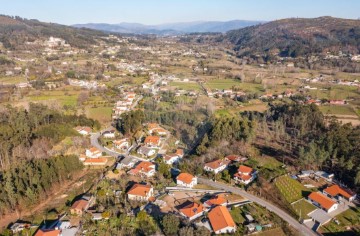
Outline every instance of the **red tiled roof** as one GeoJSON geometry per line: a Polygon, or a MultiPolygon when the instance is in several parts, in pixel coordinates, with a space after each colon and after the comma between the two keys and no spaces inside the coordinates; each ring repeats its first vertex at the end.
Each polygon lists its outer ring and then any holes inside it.
{"type": "Polygon", "coordinates": [[[235,227],[235,224],[229,212],[225,206],[218,206],[214,208],[208,213],[208,216],[210,223],[212,227],[215,232],[219,230],[223,229],[227,227],[235,227]]]}
{"type": "Polygon", "coordinates": [[[39,229],[34,236],[59,236],[60,234],[60,230],[43,230],[39,229]]]}
{"type": "Polygon", "coordinates": [[[223,160],[214,160],[216,161],[209,162],[205,164],[205,166],[210,167],[212,169],[216,169],[220,167],[221,166],[230,164],[229,163],[229,161],[223,160]]]}
{"type": "Polygon", "coordinates": [[[180,213],[181,212],[189,218],[194,216],[202,212],[203,212],[203,206],[204,205],[200,204],[194,202],[192,202],[190,203],[184,207],[180,209],[180,213]]]}
{"type": "Polygon", "coordinates": [[[72,209],[83,210],[85,209],[88,204],[88,201],[84,200],[85,199],[79,199],[81,200],[77,200],[76,203],[75,201],[71,207],[72,209]]]}
{"type": "Polygon", "coordinates": [[[220,194],[215,196],[214,196],[210,199],[205,202],[206,204],[210,206],[217,205],[221,205],[227,202],[227,201],[222,194],[220,194]]]}
{"type": "Polygon", "coordinates": [[[138,184],[134,184],[130,190],[129,189],[128,194],[140,196],[145,197],[147,196],[147,193],[149,193],[152,187],[150,185],[138,184]]]}
{"type": "Polygon", "coordinates": [[[333,185],[329,187],[324,190],[325,192],[329,194],[333,197],[337,197],[335,196],[340,195],[348,199],[352,197],[352,195],[342,188],[340,186],[336,185],[333,185]]]}
{"type": "Polygon", "coordinates": [[[160,141],[160,137],[156,136],[148,136],[147,138],[146,136],[144,143],[147,144],[153,144],[158,145],[159,141],[160,141]]]}
{"type": "Polygon", "coordinates": [[[250,175],[246,175],[238,173],[234,174],[234,177],[236,177],[245,181],[250,179],[252,176],[250,175]]]}
{"type": "Polygon", "coordinates": [[[177,180],[179,180],[187,184],[190,184],[192,182],[193,178],[195,178],[194,176],[188,173],[182,173],[177,176],[177,180]]]}
{"type": "Polygon", "coordinates": [[[243,173],[250,173],[254,170],[252,168],[247,166],[241,165],[240,165],[238,169],[238,172],[243,173]]]}
{"type": "Polygon", "coordinates": [[[308,198],[321,205],[321,207],[327,209],[327,210],[331,208],[336,202],[332,200],[324,195],[318,192],[312,192],[308,197],[308,198]]]}
{"type": "Polygon", "coordinates": [[[91,163],[106,164],[107,162],[107,158],[103,157],[105,158],[88,158],[83,162],[86,163],[91,164],[91,163]]]}

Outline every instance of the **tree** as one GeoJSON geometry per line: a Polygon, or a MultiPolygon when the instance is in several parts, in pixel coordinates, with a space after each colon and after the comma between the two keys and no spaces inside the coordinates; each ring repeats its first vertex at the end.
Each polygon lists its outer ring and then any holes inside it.
{"type": "Polygon", "coordinates": [[[166,163],[162,162],[159,165],[159,173],[163,175],[166,179],[169,179],[171,177],[170,168],[166,163]]]}
{"type": "Polygon", "coordinates": [[[164,233],[167,235],[173,235],[177,234],[178,230],[179,230],[180,220],[178,217],[172,214],[168,214],[164,216],[161,223],[163,228],[164,233]]]}
{"type": "Polygon", "coordinates": [[[191,227],[185,226],[187,227],[183,227],[179,230],[178,235],[181,236],[194,236],[194,231],[193,227],[191,227]]]}

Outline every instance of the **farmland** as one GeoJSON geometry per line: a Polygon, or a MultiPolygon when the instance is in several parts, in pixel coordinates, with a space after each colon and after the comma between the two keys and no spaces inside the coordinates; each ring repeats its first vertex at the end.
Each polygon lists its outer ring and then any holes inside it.
{"type": "Polygon", "coordinates": [[[292,203],[304,197],[308,194],[309,190],[308,190],[297,181],[288,176],[282,176],[278,178],[277,177],[275,184],[275,185],[288,203],[292,203]]]}

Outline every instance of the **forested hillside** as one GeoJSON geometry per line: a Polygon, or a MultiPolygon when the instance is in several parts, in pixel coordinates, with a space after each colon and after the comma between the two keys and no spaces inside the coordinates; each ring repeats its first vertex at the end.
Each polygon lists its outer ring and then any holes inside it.
{"type": "Polygon", "coordinates": [[[15,166],[25,163],[23,161],[35,159],[44,159],[50,157],[48,152],[52,147],[55,144],[68,136],[78,135],[76,131],[73,128],[78,125],[99,128],[99,123],[84,116],[65,115],[54,110],[48,109],[46,106],[38,104],[30,104],[29,110],[18,108],[7,107],[2,109],[0,113],[0,170],[15,166]]]}
{"type": "Polygon", "coordinates": [[[295,57],[306,56],[315,53],[337,52],[342,51],[346,53],[356,54],[360,53],[360,20],[351,20],[328,17],[319,17],[321,18],[307,19],[292,18],[280,20],[228,32],[225,37],[232,43],[239,56],[258,55],[262,56],[265,55],[269,56],[278,55],[285,57],[295,57]]]}
{"type": "Polygon", "coordinates": [[[0,18],[0,40],[6,48],[11,49],[15,49],[19,47],[24,47],[26,44],[26,42],[32,42],[39,39],[43,38],[47,38],[51,36],[61,38],[63,39],[72,46],[80,48],[86,48],[91,45],[96,43],[95,37],[100,36],[104,36],[104,34],[98,31],[87,29],[78,29],[58,24],[52,23],[47,23],[41,22],[37,20],[31,20],[18,17],[13,17],[1,15],[0,18]]]}

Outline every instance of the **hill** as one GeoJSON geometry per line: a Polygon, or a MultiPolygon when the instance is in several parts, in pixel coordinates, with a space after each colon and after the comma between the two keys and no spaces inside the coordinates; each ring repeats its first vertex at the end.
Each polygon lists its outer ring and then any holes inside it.
{"type": "Polygon", "coordinates": [[[235,45],[235,49],[239,56],[254,55],[268,56],[275,55],[279,55],[285,57],[295,57],[304,56],[315,53],[337,52],[341,51],[346,53],[357,54],[360,52],[360,20],[352,20],[327,17],[319,17],[321,18],[305,19],[292,18],[280,20],[236,30],[230,31],[226,34],[225,38],[235,45]]]}
{"type": "Polygon", "coordinates": [[[72,26],[79,28],[87,28],[99,30],[107,32],[134,34],[146,34],[169,35],[174,35],[188,33],[220,32],[224,33],[225,32],[230,30],[237,29],[258,24],[262,22],[258,21],[254,21],[235,20],[226,22],[216,21],[208,21],[188,22],[174,23],[155,25],[147,25],[135,23],[106,24],[102,23],[77,24],[72,26]]]}
{"type": "Polygon", "coordinates": [[[97,43],[94,39],[95,36],[101,36],[105,35],[101,32],[88,29],[78,29],[71,27],[53,23],[47,23],[41,22],[37,20],[31,20],[18,17],[12,17],[8,16],[0,15],[0,40],[6,48],[13,49],[24,46],[26,42],[30,42],[36,40],[40,38],[47,38],[51,36],[61,38],[67,41],[71,45],[80,48],[86,48],[88,45],[97,43]]]}

